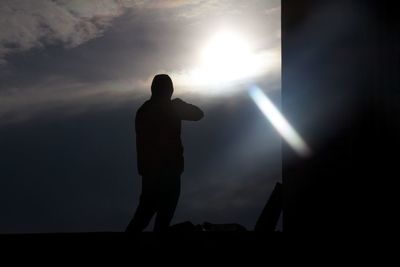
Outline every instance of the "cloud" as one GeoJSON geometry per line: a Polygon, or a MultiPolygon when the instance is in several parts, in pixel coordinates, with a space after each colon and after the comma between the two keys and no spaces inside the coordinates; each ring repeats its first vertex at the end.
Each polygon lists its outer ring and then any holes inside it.
{"type": "MultiPolygon", "coordinates": [[[[275,24],[264,22],[279,20],[275,11],[272,17],[266,17],[263,11],[276,5],[263,1],[250,1],[245,3],[240,1],[187,1],[173,0],[167,1],[109,0],[105,1],[51,0],[26,1],[20,0],[0,0],[0,60],[10,63],[3,67],[0,76],[0,122],[19,121],[28,119],[53,110],[57,112],[61,109],[64,113],[79,112],[93,107],[112,106],[127,100],[148,97],[144,90],[148,87],[154,74],[160,72],[170,73],[175,82],[177,95],[202,92],[205,97],[215,88],[196,88],[186,74],[197,67],[197,52],[213,32],[220,14],[226,15],[239,31],[248,32],[257,49],[257,55],[263,52],[276,51],[276,56],[280,56],[280,46],[276,38],[261,33],[277,28],[275,24]],[[18,54],[35,48],[43,48],[38,51],[33,50],[28,53],[18,54]],[[240,9],[243,14],[236,14],[240,9]],[[240,23],[235,20],[238,16],[240,23]]],[[[275,80],[279,77],[279,67],[268,73],[262,79],[275,80]]]]}
{"type": "Polygon", "coordinates": [[[199,0],[191,1],[180,0],[158,1],[152,0],[148,1],[138,0],[99,0],[93,1],[71,0],[37,0],[33,1],[23,0],[4,0],[0,2],[0,64],[5,64],[7,55],[17,52],[25,51],[35,48],[42,48],[50,44],[59,43],[63,44],[66,48],[73,48],[102,35],[113,19],[123,14],[127,8],[132,8],[140,10],[145,9],[181,9],[177,17],[189,18],[204,15],[218,14],[225,15],[229,13],[238,13],[244,6],[238,2],[226,1],[203,1],[199,0]],[[183,6],[185,9],[181,10],[183,6]]]}
{"type": "MultiPolygon", "coordinates": [[[[143,100],[149,97],[150,91],[151,78],[139,79],[138,78],[93,82],[84,82],[66,78],[67,77],[49,77],[29,86],[24,86],[23,88],[15,87],[9,88],[5,90],[0,90],[0,126],[5,124],[25,121],[39,116],[45,114],[68,115],[81,114],[90,111],[106,110],[120,107],[126,104],[131,104],[139,99],[143,100]]],[[[196,91],[188,85],[180,85],[179,83],[175,85],[174,97],[192,98],[193,96],[204,105],[211,106],[218,105],[222,102],[227,101],[227,98],[232,98],[238,92],[242,91],[247,88],[243,83],[232,84],[230,88],[231,93],[213,93],[207,88],[193,87],[199,91],[196,91]]],[[[260,84],[265,86],[269,91],[280,90],[280,76],[278,72],[274,72],[259,78],[260,84]],[[264,85],[263,80],[269,81],[264,85]]],[[[174,79],[174,75],[170,76],[174,79]]]]}
{"type": "MultiPolygon", "coordinates": [[[[158,9],[173,8],[177,8],[189,5],[197,5],[207,1],[198,0],[190,0],[192,1],[184,0],[166,0],[162,1],[156,0],[144,0],[142,1],[136,1],[136,6],[137,8],[158,9]]],[[[208,1],[209,2],[214,2],[212,1],[208,1]]]]}
{"type": "Polygon", "coordinates": [[[5,64],[7,55],[17,52],[26,51],[33,48],[42,48],[47,45],[57,43],[61,43],[67,48],[73,48],[102,35],[107,27],[113,19],[123,14],[128,8],[145,9],[167,9],[180,8],[184,6],[204,6],[204,2],[208,5],[214,1],[194,1],[174,0],[165,1],[117,0],[96,0],[92,1],[72,0],[37,0],[33,1],[23,0],[4,0],[0,2],[0,64],[5,64]]]}
{"type": "Polygon", "coordinates": [[[15,52],[25,51],[34,48],[41,48],[48,44],[61,43],[66,47],[75,47],[101,35],[106,27],[114,17],[121,15],[128,2],[114,1],[72,1],[60,0],[56,1],[44,0],[29,1],[23,0],[5,0],[0,2],[0,61],[5,64],[5,56],[15,52]]]}
{"type": "Polygon", "coordinates": [[[276,6],[268,8],[265,9],[264,12],[266,15],[271,15],[276,13],[281,12],[281,6],[279,5],[280,6],[276,6]]]}
{"type": "Polygon", "coordinates": [[[1,101],[0,110],[0,124],[25,121],[41,114],[48,114],[51,112],[58,115],[79,114],[89,109],[93,109],[96,105],[99,109],[108,109],[139,98],[144,95],[143,91],[145,82],[140,80],[134,83],[130,81],[115,81],[96,83],[87,83],[71,80],[67,80],[63,77],[49,77],[48,79],[40,82],[28,88],[19,89],[15,88],[0,91],[0,97],[1,101]]]}

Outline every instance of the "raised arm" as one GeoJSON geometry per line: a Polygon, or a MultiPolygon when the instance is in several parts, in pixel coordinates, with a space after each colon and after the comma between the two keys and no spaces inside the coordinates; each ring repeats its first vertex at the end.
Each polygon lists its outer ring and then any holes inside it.
{"type": "Polygon", "coordinates": [[[203,118],[204,114],[202,110],[196,106],[185,102],[179,98],[177,98],[172,100],[172,103],[176,111],[182,120],[197,121],[203,118]]]}

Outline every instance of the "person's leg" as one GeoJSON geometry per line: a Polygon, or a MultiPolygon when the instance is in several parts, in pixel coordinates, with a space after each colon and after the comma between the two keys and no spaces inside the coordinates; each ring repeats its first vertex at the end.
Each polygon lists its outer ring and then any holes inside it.
{"type": "Polygon", "coordinates": [[[156,208],[153,202],[149,197],[141,195],[140,199],[139,204],[133,218],[130,222],[126,230],[126,232],[141,232],[147,227],[156,211],[156,208]]]}
{"type": "Polygon", "coordinates": [[[174,214],[178,201],[180,193],[180,176],[171,178],[171,184],[167,190],[163,194],[158,205],[156,218],[154,226],[154,232],[165,232],[167,231],[174,214]]]}
{"type": "Polygon", "coordinates": [[[147,177],[142,177],[142,191],[137,209],[133,218],[130,222],[125,232],[141,232],[147,227],[156,211],[157,205],[156,197],[157,197],[150,183],[151,179],[147,177]]]}

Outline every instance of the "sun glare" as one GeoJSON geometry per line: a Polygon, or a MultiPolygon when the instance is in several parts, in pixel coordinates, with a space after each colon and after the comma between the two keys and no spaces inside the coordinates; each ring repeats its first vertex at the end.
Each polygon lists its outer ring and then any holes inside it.
{"type": "Polygon", "coordinates": [[[229,30],[223,30],[218,32],[209,39],[199,51],[196,67],[187,72],[176,75],[181,84],[192,86],[205,86],[217,88],[216,92],[220,93],[228,90],[232,90],[232,83],[237,83],[264,74],[279,64],[279,52],[264,50],[260,51],[256,51],[250,40],[241,35],[237,32],[229,30]]]}
{"type": "Polygon", "coordinates": [[[202,66],[210,79],[213,81],[219,82],[228,81],[234,79],[238,79],[247,76],[255,71],[256,66],[254,61],[254,57],[251,52],[249,44],[242,38],[238,35],[231,32],[221,32],[212,38],[203,50],[201,54],[202,66]]]}

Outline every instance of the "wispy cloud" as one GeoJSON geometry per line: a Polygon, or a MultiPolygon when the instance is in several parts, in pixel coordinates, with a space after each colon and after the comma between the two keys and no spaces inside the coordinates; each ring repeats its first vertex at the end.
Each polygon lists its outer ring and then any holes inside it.
{"type": "Polygon", "coordinates": [[[0,63],[5,63],[5,56],[15,52],[25,51],[30,49],[43,47],[49,44],[60,43],[67,47],[75,47],[101,35],[104,30],[113,18],[122,14],[128,2],[114,1],[70,1],[60,0],[56,1],[44,0],[29,1],[25,0],[5,0],[0,2],[0,63]]]}
{"type": "MultiPolygon", "coordinates": [[[[197,0],[193,1],[177,0],[167,0],[163,1],[155,0],[95,0],[91,1],[73,0],[2,0],[0,4],[0,64],[5,64],[7,55],[16,52],[25,51],[34,48],[40,48],[49,44],[60,43],[70,49],[97,37],[101,36],[112,20],[121,15],[129,8],[142,9],[177,9],[185,7],[176,17],[194,17],[218,12],[222,15],[239,12],[245,5],[236,1],[212,1],[197,0]]],[[[277,6],[265,10],[268,14],[277,11],[277,6]]]]}
{"type": "Polygon", "coordinates": [[[33,1],[25,0],[4,0],[0,2],[0,64],[6,64],[5,57],[10,54],[16,52],[26,51],[33,48],[41,48],[47,45],[57,43],[61,43],[67,48],[72,48],[77,46],[102,35],[104,31],[113,19],[123,14],[125,10],[129,8],[144,9],[161,9],[178,8],[189,5],[193,6],[201,4],[202,1],[193,1],[173,0],[165,1],[117,0],[95,0],[91,1],[73,0],[37,0],[33,1]]]}
{"type": "Polygon", "coordinates": [[[266,15],[271,15],[276,13],[280,13],[281,11],[281,6],[279,5],[280,6],[276,6],[268,8],[265,9],[264,12],[266,15]]]}
{"type": "Polygon", "coordinates": [[[87,83],[71,80],[67,80],[62,77],[51,77],[46,80],[23,90],[16,88],[0,91],[0,97],[1,101],[0,110],[0,123],[21,122],[41,114],[51,112],[59,114],[78,114],[97,106],[97,109],[105,109],[112,108],[124,102],[135,100],[142,94],[145,87],[143,81],[115,81],[96,83],[87,83]]]}
{"type": "MultiPolygon", "coordinates": [[[[213,21],[223,16],[240,17],[243,21],[252,22],[242,28],[251,30],[257,45],[257,55],[262,52],[275,51],[280,55],[279,43],[275,42],[271,44],[270,35],[265,36],[257,33],[264,32],[265,10],[274,9],[272,16],[277,16],[274,1],[268,2],[256,0],[247,2],[222,0],[197,0],[193,1],[173,0],[164,1],[120,0],[99,0],[95,1],[69,0],[2,0],[0,4],[0,65],[1,70],[0,95],[0,122],[22,121],[53,110],[66,113],[90,110],[94,106],[110,106],[140,97],[146,97],[152,76],[158,72],[170,73],[176,85],[176,94],[207,92],[211,90],[198,90],[188,75],[197,66],[196,53],[215,28],[213,21]],[[18,52],[24,52],[41,47],[39,51],[35,50],[18,57],[18,52]],[[239,11],[246,15],[247,19],[235,14],[239,11]],[[56,51],[47,48],[52,44],[56,51]],[[113,20],[124,15],[121,19],[113,20]]],[[[278,72],[275,68],[273,72],[263,78],[276,80],[278,72]]]]}

